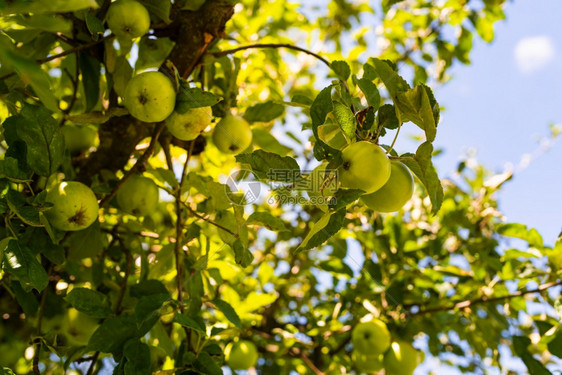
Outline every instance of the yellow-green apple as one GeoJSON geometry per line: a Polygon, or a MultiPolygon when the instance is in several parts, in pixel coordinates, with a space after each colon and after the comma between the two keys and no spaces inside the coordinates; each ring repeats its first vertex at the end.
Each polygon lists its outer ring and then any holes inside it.
{"type": "Polygon", "coordinates": [[[413,176],[408,168],[402,163],[398,161],[391,161],[391,172],[389,180],[378,190],[371,194],[363,195],[361,198],[364,203],[370,208],[376,211],[383,212],[390,212],[397,211],[412,197],[414,184],[413,176]]]}
{"type": "Polygon", "coordinates": [[[366,373],[370,374],[382,370],[383,366],[383,356],[382,354],[371,356],[359,353],[355,351],[352,354],[352,359],[355,366],[361,373],[366,373]]]}
{"type": "Polygon", "coordinates": [[[326,168],[329,162],[324,162],[315,168],[309,175],[310,184],[307,193],[312,204],[320,208],[322,211],[327,212],[329,204],[329,199],[334,195],[337,190],[337,181],[335,173],[330,171],[329,175],[326,177],[326,168]]]}
{"type": "Polygon", "coordinates": [[[157,122],[164,121],[173,111],[175,106],[176,96],[175,88],[172,82],[167,76],[160,72],[156,71],[147,71],[139,74],[130,79],[125,89],[123,100],[126,107],[132,116],[144,122],[157,122]]]}
{"type": "Polygon", "coordinates": [[[391,170],[390,161],[383,150],[378,145],[365,141],[360,141],[347,146],[342,152],[343,163],[338,170],[338,177],[342,187],[350,189],[359,189],[365,191],[366,195],[374,192],[383,186],[389,179],[391,170]]]}
{"type": "Polygon", "coordinates": [[[98,319],[93,318],[73,308],[69,308],[63,321],[62,328],[62,332],[66,337],[70,345],[80,346],[87,345],[90,338],[94,332],[99,327],[99,323],[98,319]]]}
{"type": "Polygon", "coordinates": [[[242,340],[232,344],[232,343],[228,345],[225,351],[225,356],[227,364],[234,370],[245,370],[249,369],[254,366],[257,362],[258,358],[258,354],[256,346],[251,341],[242,340]]]}
{"type": "Polygon", "coordinates": [[[379,355],[385,352],[388,348],[390,344],[390,334],[385,323],[378,319],[374,319],[367,322],[363,322],[356,325],[352,332],[352,344],[357,352],[371,357],[379,355]]]}
{"type": "Polygon", "coordinates": [[[150,27],[150,15],[146,8],[139,2],[132,0],[119,0],[112,3],[107,11],[106,20],[109,28],[118,38],[130,40],[144,35],[147,33],[150,27]]]}
{"type": "Polygon", "coordinates": [[[64,231],[75,231],[84,229],[90,226],[98,217],[98,212],[99,208],[97,199],[93,191],[87,186],[79,182],[73,181],[59,183],[47,192],[46,201],[54,205],[46,212],[46,216],[50,224],[57,229],[64,231]]]}
{"type": "Polygon", "coordinates": [[[402,341],[395,341],[390,345],[390,349],[385,353],[383,362],[385,367],[386,373],[389,375],[412,375],[419,363],[421,358],[419,352],[409,343],[402,341]]]}
{"type": "Polygon", "coordinates": [[[128,213],[138,216],[144,216],[152,213],[156,210],[159,199],[159,191],[157,185],[150,178],[139,175],[133,175],[119,188],[117,195],[117,203],[122,210],[128,213]]]}
{"type": "Polygon", "coordinates": [[[214,129],[212,137],[214,143],[219,150],[224,153],[237,154],[243,151],[249,147],[252,141],[252,132],[250,126],[247,121],[240,117],[229,115],[220,120],[214,129]]]}
{"type": "Polygon", "coordinates": [[[171,134],[178,139],[186,141],[193,140],[207,128],[211,124],[212,116],[212,111],[211,107],[203,107],[199,108],[193,108],[189,109],[184,113],[173,112],[166,120],[166,125],[171,134]]]}

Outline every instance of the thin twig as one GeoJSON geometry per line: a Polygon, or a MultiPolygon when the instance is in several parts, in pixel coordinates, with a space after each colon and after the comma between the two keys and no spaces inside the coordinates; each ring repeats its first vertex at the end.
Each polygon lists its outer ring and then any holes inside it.
{"type": "Polygon", "coordinates": [[[200,214],[191,208],[186,202],[182,202],[182,203],[191,214],[196,217],[207,222],[212,225],[217,227],[218,228],[223,230],[236,237],[238,236],[238,234],[227,228],[219,224],[200,214]]]}
{"type": "MultiPolygon", "coordinates": [[[[414,313],[410,313],[409,315],[418,315],[460,309],[471,307],[469,306],[485,303],[492,303],[523,296],[529,294],[540,293],[552,287],[558,286],[562,286],[562,280],[557,281],[544,284],[534,289],[524,290],[520,290],[513,293],[502,296],[491,297],[483,296],[475,299],[462,301],[456,303],[450,306],[442,306],[420,310],[414,313]]],[[[409,307],[417,306],[415,305],[410,305],[409,307]]]]}
{"type": "Polygon", "coordinates": [[[312,56],[321,61],[330,68],[330,63],[328,60],[313,52],[303,48],[289,44],[260,43],[257,44],[243,46],[228,50],[213,53],[213,56],[220,57],[235,53],[242,50],[257,48],[286,48],[296,50],[312,56]]]}
{"type": "MultiPolygon", "coordinates": [[[[48,290],[48,286],[41,292],[41,299],[38,313],[37,322],[37,327],[36,332],[37,336],[41,336],[42,322],[45,307],[47,291],[48,290]]],[[[33,369],[34,375],[40,375],[39,364],[40,357],[40,353],[42,345],[41,340],[37,340],[36,344],[35,351],[33,358],[33,369]]],[[[49,266],[48,275],[50,275],[52,270],[52,266],[49,266]]]]}
{"type": "Polygon", "coordinates": [[[122,179],[118,181],[111,193],[102,199],[99,205],[101,209],[107,206],[107,205],[126,181],[132,177],[148,159],[152,154],[154,150],[157,143],[159,137],[166,123],[162,122],[157,124],[154,130],[151,141],[148,147],[142,155],[136,162],[132,168],[124,175],[122,179]]]}

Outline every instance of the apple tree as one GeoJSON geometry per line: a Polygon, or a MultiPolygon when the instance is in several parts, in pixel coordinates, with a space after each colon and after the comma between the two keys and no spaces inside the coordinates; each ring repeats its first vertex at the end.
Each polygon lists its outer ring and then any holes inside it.
{"type": "Polygon", "coordinates": [[[494,175],[472,162],[459,164],[459,182],[440,178],[432,163],[441,110],[430,86],[445,83],[452,64],[469,64],[473,39],[493,40],[494,23],[504,18],[503,0],[462,1],[386,0],[379,1],[189,0],[0,0],[0,119],[2,126],[0,173],[0,374],[226,374],[241,370],[266,374],[343,374],[380,373],[404,375],[431,370],[438,364],[470,373],[526,368],[530,374],[548,374],[562,354],[562,335],[559,328],[560,303],[553,292],[560,283],[562,241],[548,247],[538,232],[518,223],[506,223],[497,207],[496,194],[511,174],[494,175]],[[538,313],[529,306],[538,303],[545,308],[538,313]],[[415,133],[415,143],[402,141],[415,133]]]}

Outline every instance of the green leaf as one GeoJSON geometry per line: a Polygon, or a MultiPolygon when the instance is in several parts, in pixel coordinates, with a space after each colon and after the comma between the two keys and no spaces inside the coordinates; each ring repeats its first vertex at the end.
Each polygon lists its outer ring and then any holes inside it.
{"type": "Polygon", "coordinates": [[[39,303],[32,291],[26,292],[18,281],[14,280],[10,283],[10,287],[15,296],[16,300],[23,310],[26,315],[30,316],[34,316],[37,312],[39,308],[39,303]]]}
{"type": "Polygon", "coordinates": [[[338,211],[346,207],[350,204],[356,201],[364,194],[364,190],[354,189],[338,189],[335,193],[333,198],[329,203],[329,207],[331,210],[338,211]]]}
{"type": "Polygon", "coordinates": [[[331,69],[333,70],[337,77],[343,81],[345,81],[349,78],[350,74],[350,68],[346,61],[333,61],[330,65],[331,69]]]}
{"type": "Polygon", "coordinates": [[[236,155],[237,162],[247,164],[251,167],[252,171],[258,178],[284,182],[296,182],[302,178],[299,165],[293,157],[285,156],[281,156],[277,154],[268,152],[261,150],[257,150],[252,153],[249,153],[236,155]]]}
{"type": "Polygon", "coordinates": [[[74,232],[69,236],[67,241],[68,245],[68,259],[81,259],[90,257],[94,257],[100,253],[104,248],[107,242],[105,236],[102,234],[99,221],[96,221],[86,229],[74,232]]]}
{"type": "Polygon", "coordinates": [[[130,293],[131,297],[140,298],[146,296],[162,294],[168,293],[168,291],[162,282],[154,279],[150,279],[142,281],[141,282],[130,287],[130,293]]]}
{"type": "Polygon", "coordinates": [[[428,141],[432,141],[435,139],[436,131],[436,125],[431,104],[425,88],[424,86],[419,86],[404,92],[400,92],[396,94],[395,104],[402,114],[403,121],[410,121],[419,126],[423,131],[424,129],[428,141]]]}
{"type": "Polygon", "coordinates": [[[86,25],[88,29],[88,30],[92,35],[96,41],[98,40],[99,36],[104,34],[105,30],[103,23],[100,19],[93,15],[89,13],[86,13],[85,17],[86,25]]]}
{"type": "Polygon", "coordinates": [[[170,17],[171,3],[169,0],[137,0],[145,6],[150,13],[156,16],[161,20],[166,23],[170,23],[171,21],[170,17]]]}
{"type": "Polygon", "coordinates": [[[368,105],[373,107],[374,111],[378,110],[380,106],[380,94],[376,85],[372,81],[365,78],[362,78],[357,81],[357,84],[361,90],[364,94],[368,105]]]}
{"type": "Polygon", "coordinates": [[[139,46],[138,58],[135,64],[135,70],[140,71],[152,68],[159,68],[163,63],[174,47],[175,43],[168,38],[150,38],[145,36],[140,39],[139,46]]]}
{"type": "Polygon", "coordinates": [[[518,238],[528,242],[530,246],[535,248],[542,249],[544,245],[542,237],[535,228],[527,229],[526,225],[518,223],[508,223],[504,224],[500,224],[496,229],[498,234],[509,237],[518,238]]]}
{"type": "Polygon", "coordinates": [[[121,352],[126,342],[131,339],[135,339],[141,337],[142,334],[137,327],[136,321],[131,316],[125,315],[115,317],[106,319],[97,329],[92,335],[89,340],[88,349],[94,351],[99,351],[105,353],[114,353],[121,352]]]}
{"type": "Polygon", "coordinates": [[[203,374],[216,375],[223,375],[223,371],[217,363],[209,354],[205,352],[201,352],[198,356],[194,364],[194,366],[199,372],[203,374]]]}
{"type": "Polygon", "coordinates": [[[465,64],[470,64],[469,54],[472,49],[473,45],[473,36],[471,32],[467,29],[465,27],[461,27],[461,32],[458,37],[457,44],[455,47],[455,55],[459,61],[465,64]]]}
{"type": "Polygon", "coordinates": [[[393,100],[395,100],[397,93],[409,90],[410,88],[406,81],[397,73],[394,70],[388,62],[384,60],[374,58],[369,61],[372,61],[376,71],[378,75],[384,84],[393,100]]]}
{"type": "Polygon", "coordinates": [[[238,315],[232,306],[225,301],[218,299],[214,299],[216,300],[211,301],[215,307],[219,310],[226,316],[228,320],[234,324],[237,328],[241,328],[241,323],[240,319],[238,315]]]}
{"type": "Polygon", "coordinates": [[[280,143],[275,136],[274,136],[268,131],[262,128],[257,127],[253,127],[252,130],[253,136],[252,140],[253,144],[257,146],[265,151],[277,154],[284,156],[292,150],[292,149],[280,143]]]}
{"type": "Polygon", "coordinates": [[[5,367],[1,367],[3,368],[0,368],[0,375],[15,375],[15,373],[10,369],[5,367]]]}
{"type": "Polygon", "coordinates": [[[435,168],[432,163],[431,158],[433,150],[433,145],[427,141],[418,147],[415,156],[407,156],[403,155],[400,159],[403,163],[407,165],[410,170],[418,177],[425,187],[432,203],[432,210],[435,214],[440,209],[443,199],[443,189],[435,168]]]}
{"type": "Polygon", "coordinates": [[[137,303],[135,307],[134,315],[138,323],[142,323],[147,321],[154,317],[158,317],[158,311],[166,301],[170,300],[170,296],[168,292],[161,294],[155,294],[147,296],[141,297],[137,303]]]}
{"type": "Polygon", "coordinates": [[[100,87],[101,65],[97,59],[85,53],[80,53],[79,64],[82,78],[80,81],[82,82],[85,102],[86,112],[90,112],[96,105],[100,99],[100,87]]]}
{"type": "Polygon", "coordinates": [[[42,226],[38,210],[34,207],[27,204],[22,194],[14,190],[9,190],[6,195],[6,200],[11,211],[15,213],[24,223],[31,226],[38,227],[42,226]]]}
{"type": "Polygon", "coordinates": [[[137,340],[130,340],[124,345],[123,354],[127,361],[124,367],[124,375],[148,375],[152,374],[151,367],[151,361],[150,351],[149,346],[137,340]]]}
{"type": "Polygon", "coordinates": [[[205,334],[205,329],[206,327],[190,317],[184,314],[176,314],[173,319],[173,322],[180,324],[182,326],[193,329],[202,333],[205,334]]]}
{"type": "Polygon", "coordinates": [[[233,251],[234,249],[235,259],[236,263],[243,267],[246,267],[250,265],[254,258],[253,254],[250,251],[242,242],[240,238],[237,238],[232,245],[233,251]]]}
{"type": "Polygon", "coordinates": [[[531,340],[527,337],[521,336],[513,336],[513,344],[514,350],[517,355],[526,365],[530,375],[551,375],[551,372],[547,370],[541,362],[535,359],[532,355],[528,350],[528,346],[531,344],[531,340]]]}
{"type": "Polygon", "coordinates": [[[321,245],[337,233],[342,228],[344,221],[346,212],[345,208],[341,210],[324,214],[320,220],[318,220],[301,244],[296,248],[295,252],[301,252],[321,245]]]}
{"type": "Polygon", "coordinates": [[[176,104],[175,111],[179,113],[184,113],[188,110],[192,108],[197,108],[209,106],[212,106],[219,102],[220,98],[209,92],[202,91],[200,88],[194,87],[190,87],[186,82],[182,81],[180,84],[180,89],[176,98],[176,104]]]}
{"type": "Polygon", "coordinates": [[[251,214],[246,222],[247,225],[256,225],[254,224],[262,225],[269,229],[273,231],[286,231],[287,229],[284,221],[278,217],[276,217],[271,214],[267,212],[260,212],[256,211],[251,214]]]}
{"type": "Polygon", "coordinates": [[[248,108],[245,113],[243,117],[250,123],[259,122],[267,122],[271,121],[280,116],[284,113],[285,109],[284,105],[270,101],[266,101],[268,102],[258,104],[248,108]]]}
{"type": "Polygon", "coordinates": [[[388,129],[397,129],[399,125],[399,121],[396,115],[396,110],[394,106],[390,104],[385,104],[379,108],[377,119],[377,129],[381,127],[388,129]]]}
{"type": "Polygon", "coordinates": [[[109,301],[106,295],[90,289],[84,288],[75,288],[64,298],[67,302],[79,311],[96,318],[105,318],[111,314],[112,312],[109,306],[109,301]]]}
{"type": "Polygon", "coordinates": [[[21,244],[15,240],[11,240],[5,250],[2,264],[5,271],[12,274],[20,281],[21,285],[26,292],[28,292],[32,289],[36,289],[40,293],[48,284],[48,277],[47,273],[43,267],[38,261],[32,251],[26,246],[21,244]]]}
{"type": "Polygon", "coordinates": [[[18,167],[18,160],[12,157],[7,156],[2,160],[0,160],[0,178],[6,178],[13,182],[20,183],[24,182],[31,181],[28,175],[18,167]]]}
{"type": "Polygon", "coordinates": [[[116,60],[114,70],[111,76],[113,80],[113,87],[115,91],[119,96],[123,96],[125,91],[126,86],[133,74],[133,70],[125,56],[119,56],[116,60]]]}
{"type": "Polygon", "coordinates": [[[65,13],[98,6],[95,0],[34,0],[30,1],[18,1],[10,2],[9,6],[4,8],[0,7],[0,15],[10,14],[29,13],[39,14],[40,13],[65,13]]]}
{"type": "Polygon", "coordinates": [[[351,109],[347,106],[337,101],[333,102],[334,109],[333,113],[338,123],[345,134],[351,139],[355,139],[355,131],[357,126],[355,116],[351,109]]]}

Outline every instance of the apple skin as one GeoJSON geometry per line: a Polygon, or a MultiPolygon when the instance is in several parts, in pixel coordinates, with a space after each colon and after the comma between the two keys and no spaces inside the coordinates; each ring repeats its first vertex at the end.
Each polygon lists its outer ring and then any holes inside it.
{"type": "Polygon", "coordinates": [[[352,355],[352,359],[355,366],[361,373],[366,373],[370,374],[382,370],[384,366],[383,363],[383,355],[381,354],[377,356],[370,356],[363,354],[354,351],[352,355]]]}
{"type": "Polygon", "coordinates": [[[156,211],[159,198],[159,191],[157,185],[149,178],[139,175],[134,175],[126,181],[117,192],[117,203],[122,210],[128,213],[138,216],[145,216],[156,211]]]}
{"type": "Polygon", "coordinates": [[[91,317],[73,308],[69,308],[63,321],[62,330],[70,345],[80,346],[87,345],[90,338],[95,331],[99,326],[98,320],[91,317]]]}
{"type": "Polygon", "coordinates": [[[374,320],[357,324],[352,332],[352,343],[356,352],[360,354],[366,355],[371,357],[379,355],[385,352],[388,348],[391,341],[390,334],[385,323],[375,318],[374,320]]]}
{"type": "Polygon", "coordinates": [[[390,176],[391,168],[390,161],[383,150],[378,145],[365,141],[360,141],[347,146],[342,152],[343,163],[338,170],[338,177],[342,187],[350,189],[359,189],[365,191],[365,194],[370,194],[381,188],[388,180],[390,176]]]}
{"type": "MultiPolygon", "coordinates": [[[[310,173],[311,189],[307,191],[311,202],[313,204],[325,212],[327,212],[329,208],[329,203],[328,205],[329,198],[333,196],[337,190],[336,179],[324,182],[325,180],[326,167],[328,166],[328,162],[324,162],[318,166],[310,173]]],[[[329,175],[328,179],[331,179],[335,177],[333,172],[329,175]]]]}
{"type": "Polygon", "coordinates": [[[80,126],[69,124],[62,127],[61,129],[65,142],[65,147],[69,150],[71,154],[77,154],[87,150],[93,146],[96,142],[97,135],[97,131],[95,127],[91,126],[80,126]]]}
{"type": "Polygon", "coordinates": [[[207,128],[211,124],[212,116],[212,111],[211,107],[203,107],[201,108],[193,108],[186,111],[185,113],[181,114],[177,112],[173,112],[166,120],[166,125],[170,133],[175,137],[181,140],[188,141],[193,140],[207,128]]]}
{"type": "Polygon", "coordinates": [[[412,197],[414,185],[414,180],[412,175],[408,168],[402,163],[398,161],[391,161],[391,172],[389,180],[378,190],[371,194],[361,196],[363,203],[373,210],[380,212],[392,212],[397,211],[412,197]]]}
{"type": "Polygon", "coordinates": [[[232,154],[237,154],[245,150],[251,145],[253,136],[250,126],[247,121],[240,117],[228,115],[220,120],[213,131],[212,139],[217,148],[223,153],[232,154]]]}
{"type": "Polygon", "coordinates": [[[54,205],[45,214],[51,225],[55,228],[64,231],[76,231],[84,229],[90,226],[98,217],[99,204],[96,197],[92,190],[87,186],[79,182],[73,181],[59,183],[47,192],[46,201],[54,205]]]}
{"type": "Polygon", "coordinates": [[[419,363],[420,356],[418,351],[409,343],[402,341],[397,341],[392,343],[389,350],[385,353],[383,362],[385,367],[386,373],[389,375],[412,375],[419,363]]]}
{"type": "Polygon", "coordinates": [[[157,122],[164,121],[174,110],[176,98],[176,92],[173,83],[167,76],[160,72],[154,71],[150,71],[141,73],[131,78],[126,87],[123,98],[124,104],[132,116],[144,122],[157,122]]]}
{"type": "Polygon", "coordinates": [[[145,35],[150,28],[150,16],[148,10],[139,2],[132,0],[119,0],[111,3],[107,13],[106,20],[109,28],[118,38],[130,40],[145,35]]]}
{"type": "Polygon", "coordinates": [[[258,354],[256,346],[251,341],[242,340],[233,344],[232,343],[228,345],[225,351],[225,355],[226,361],[230,367],[234,370],[245,370],[249,369],[254,366],[257,362],[258,358],[258,354]]]}

